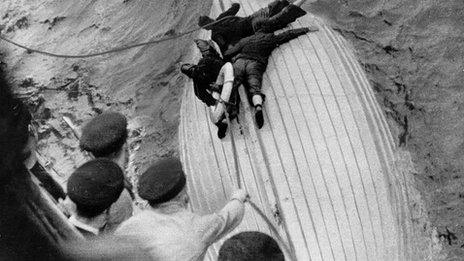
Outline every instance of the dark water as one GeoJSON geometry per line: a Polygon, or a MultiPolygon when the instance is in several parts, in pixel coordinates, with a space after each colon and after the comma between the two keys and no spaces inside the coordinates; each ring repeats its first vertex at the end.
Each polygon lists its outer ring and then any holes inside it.
{"type": "Polygon", "coordinates": [[[417,169],[416,180],[427,206],[432,225],[436,226],[440,237],[445,246],[445,252],[449,259],[464,259],[464,90],[464,0],[379,0],[373,1],[349,0],[322,0],[315,3],[305,5],[306,9],[323,17],[331,24],[333,28],[345,36],[354,46],[360,61],[366,70],[380,103],[385,111],[398,144],[411,152],[417,169]]]}
{"type": "MultiPolygon", "coordinates": [[[[416,180],[426,202],[433,225],[437,227],[450,259],[462,259],[464,243],[464,67],[464,0],[321,0],[311,4],[306,4],[304,8],[324,18],[353,44],[361,63],[367,72],[378,99],[385,111],[398,144],[411,152],[417,169],[416,180]]],[[[173,153],[177,145],[178,110],[183,82],[175,69],[179,62],[191,44],[191,38],[183,38],[174,45],[162,45],[100,59],[73,61],[49,60],[4,46],[9,55],[7,68],[16,83],[31,79],[37,86],[30,87],[38,97],[46,95],[42,90],[53,89],[53,99],[46,99],[41,108],[47,109],[50,115],[43,119],[43,126],[56,126],[57,131],[43,133],[44,154],[53,160],[55,168],[67,175],[78,162],[75,141],[56,138],[53,133],[61,133],[71,138],[70,130],[60,128],[61,116],[71,114],[78,118],[80,124],[94,115],[93,107],[123,111],[133,119],[135,127],[146,124],[145,119],[157,119],[143,130],[145,136],[131,139],[136,165],[141,166],[160,156],[173,153]],[[97,87],[80,95],[84,98],[73,101],[68,100],[66,91],[56,87],[56,81],[66,81],[77,63],[79,70],[78,80],[84,82],[83,87],[97,87]],[[92,107],[85,102],[89,93],[94,96],[92,107]],[[59,159],[65,158],[72,163],[59,159]]],[[[0,29],[14,28],[6,36],[28,45],[66,53],[87,52],[90,47],[104,47],[139,40],[147,40],[161,32],[186,30],[195,22],[198,15],[208,13],[209,1],[116,1],[110,5],[103,1],[89,1],[89,6],[84,5],[85,1],[68,6],[65,1],[24,1],[0,0],[1,13],[0,29]],[[67,17],[52,28],[43,21],[51,21],[58,15],[67,17]],[[29,21],[27,26],[16,26],[25,16],[29,21]],[[140,2],[148,6],[142,9],[140,2]]],[[[35,116],[42,116],[40,110],[35,116]]]]}

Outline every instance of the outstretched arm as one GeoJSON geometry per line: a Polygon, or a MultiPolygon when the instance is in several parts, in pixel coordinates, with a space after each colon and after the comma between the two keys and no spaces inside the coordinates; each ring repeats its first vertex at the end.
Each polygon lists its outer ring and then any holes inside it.
{"type": "Polygon", "coordinates": [[[225,52],[223,56],[226,61],[230,61],[233,57],[239,53],[244,46],[245,41],[242,41],[245,39],[243,39],[238,42],[238,43],[231,47],[225,52]]]}
{"type": "Polygon", "coordinates": [[[216,20],[218,20],[227,16],[233,16],[237,14],[240,8],[240,4],[236,3],[233,3],[231,7],[227,10],[219,15],[216,20]]]}
{"type": "MultiPolygon", "coordinates": [[[[308,27],[303,27],[305,28],[301,28],[289,30],[279,34],[275,35],[275,39],[277,44],[280,45],[289,41],[293,39],[299,37],[297,36],[303,35],[311,31],[308,27]]],[[[316,30],[318,29],[314,30],[312,31],[318,31],[316,30]]]]}
{"type": "Polygon", "coordinates": [[[204,217],[203,223],[204,221],[210,229],[205,229],[206,231],[204,241],[206,245],[210,245],[223,237],[237,227],[241,222],[243,218],[245,209],[244,203],[249,195],[243,190],[238,190],[233,193],[232,199],[218,212],[214,214],[204,217]]]}

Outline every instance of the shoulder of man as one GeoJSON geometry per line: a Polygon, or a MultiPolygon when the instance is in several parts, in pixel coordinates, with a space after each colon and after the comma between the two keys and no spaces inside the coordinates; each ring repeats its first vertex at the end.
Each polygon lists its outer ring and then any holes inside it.
{"type": "Polygon", "coordinates": [[[116,229],[115,234],[118,235],[136,234],[138,231],[143,230],[146,224],[150,223],[150,217],[146,211],[143,211],[133,216],[128,219],[120,224],[120,226],[116,229]]]}

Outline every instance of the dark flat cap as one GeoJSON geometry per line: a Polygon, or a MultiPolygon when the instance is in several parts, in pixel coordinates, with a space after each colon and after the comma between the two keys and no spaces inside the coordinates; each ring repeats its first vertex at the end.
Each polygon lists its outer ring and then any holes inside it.
{"type": "Polygon", "coordinates": [[[119,151],[126,141],[127,137],[127,121],[125,116],[119,113],[113,112],[105,112],[95,117],[89,122],[85,126],[82,131],[82,135],[80,141],[80,147],[84,150],[91,152],[97,157],[103,157],[115,152],[119,151]]]}
{"type": "Polygon", "coordinates": [[[103,158],[98,158],[90,161],[84,164],[74,171],[68,180],[67,187],[68,196],[76,205],[78,209],[85,210],[85,212],[99,214],[112,205],[119,197],[124,187],[124,177],[123,172],[119,166],[110,160],[103,158]]]}
{"type": "Polygon", "coordinates": [[[138,190],[140,197],[150,202],[150,204],[158,204],[166,202],[177,196],[183,189],[186,183],[186,179],[180,160],[176,158],[166,158],[160,160],[147,169],[140,177],[138,183],[138,190]]]}
{"type": "Polygon", "coordinates": [[[285,261],[284,255],[277,243],[272,237],[261,232],[253,231],[249,231],[245,232],[241,232],[226,240],[219,251],[218,261],[285,261]]]}

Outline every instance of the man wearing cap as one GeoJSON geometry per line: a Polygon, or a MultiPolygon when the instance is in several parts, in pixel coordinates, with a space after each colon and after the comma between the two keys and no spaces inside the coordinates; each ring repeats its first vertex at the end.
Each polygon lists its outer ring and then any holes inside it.
{"type": "Polygon", "coordinates": [[[185,188],[186,178],[179,160],[175,158],[169,158],[158,161],[142,174],[139,180],[138,190],[140,197],[149,202],[149,207],[137,215],[132,217],[123,223],[116,232],[118,236],[130,238],[139,242],[155,259],[164,260],[202,260],[208,247],[234,229],[242,220],[244,213],[244,202],[247,197],[246,191],[240,190],[234,191],[230,201],[219,212],[203,216],[191,212],[188,208],[189,198],[185,188]]]}
{"type": "Polygon", "coordinates": [[[283,28],[300,17],[306,14],[306,11],[305,11],[299,7],[307,0],[298,0],[291,4],[286,0],[275,0],[266,7],[261,9],[249,16],[245,17],[236,16],[240,8],[239,3],[233,3],[230,8],[218,16],[215,20],[207,16],[200,16],[198,23],[199,26],[212,31],[211,38],[213,40],[217,43],[222,53],[224,53],[229,47],[229,45],[234,45],[242,38],[253,35],[255,32],[255,26],[256,22],[261,21],[261,23],[265,23],[270,33],[283,28]]]}
{"type": "Polygon", "coordinates": [[[277,242],[270,236],[261,232],[255,231],[246,231],[235,235],[225,241],[219,250],[218,261],[284,261],[285,259],[284,255],[277,242]]]}
{"type": "MultiPolygon", "coordinates": [[[[105,158],[114,162],[124,171],[128,162],[128,154],[127,138],[128,134],[127,127],[127,121],[125,116],[119,113],[113,112],[104,112],[91,120],[84,126],[80,140],[80,147],[84,150],[89,152],[97,158],[105,158]]],[[[116,202],[109,210],[109,219],[105,228],[105,232],[112,232],[124,221],[133,215],[133,198],[132,185],[125,176],[124,181],[125,188],[116,202]]],[[[66,199],[65,204],[69,212],[73,212],[73,203],[66,199]]]]}
{"type": "Polygon", "coordinates": [[[107,159],[99,158],[90,161],[84,164],[74,171],[68,180],[67,187],[68,196],[76,204],[76,211],[69,219],[70,223],[74,225],[86,238],[92,238],[97,236],[103,231],[109,220],[109,210],[112,204],[116,202],[124,188],[124,177],[123,172],[117,164],[107,159]]]}

